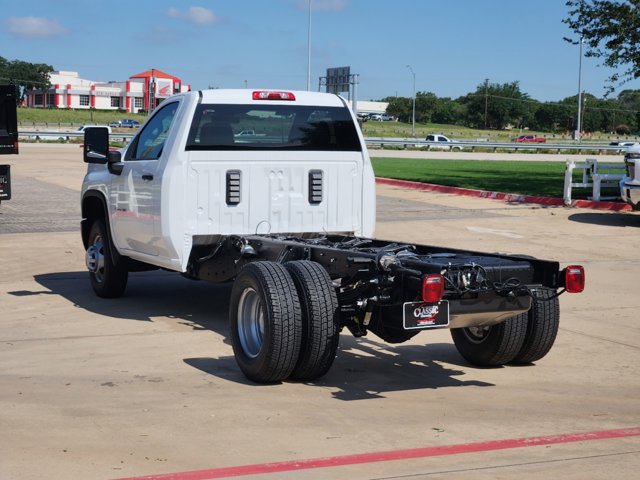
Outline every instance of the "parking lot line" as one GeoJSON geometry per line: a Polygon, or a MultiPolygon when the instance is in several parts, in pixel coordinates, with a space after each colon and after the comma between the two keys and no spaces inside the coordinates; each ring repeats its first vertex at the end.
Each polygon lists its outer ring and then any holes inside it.
{"type": "Polygon", "coordinates": [[[117,480],[206,480],[263,474],[269,474],[302,470],[306,470],[390,461],[482,452],[580,442],[640,436],[640,427],[629,427],[629,428],[531,437],[429,447],[348,455],[239,466],[208,469],[204,470],[123,478],[117,480]]]}

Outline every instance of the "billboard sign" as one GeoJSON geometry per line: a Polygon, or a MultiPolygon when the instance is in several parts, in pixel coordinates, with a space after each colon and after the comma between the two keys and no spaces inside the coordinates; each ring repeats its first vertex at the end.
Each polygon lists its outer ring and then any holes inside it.
{"type": "Polygon", "coordinates": [[[154,96],[157,98],[167,98],[173,94],[173,79],[157,78],[155,80],[155,89],[154,96]]]}
{"type": "Polygon", "coordinates": [[[326,91],[329,93],[339,94],[340,93],[350,91],[350,67],[344,67],[328,68],[326,76],[326,91]]]}

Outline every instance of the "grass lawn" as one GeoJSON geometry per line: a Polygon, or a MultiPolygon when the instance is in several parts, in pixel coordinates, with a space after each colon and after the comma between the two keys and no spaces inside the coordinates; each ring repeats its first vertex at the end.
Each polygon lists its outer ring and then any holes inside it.
{"type": "MultiPolygon", "coordinates": [[[[564,185],[564,163],[558,162],[481,161],[413,159],[382,158],[372,158],[375,176],[481,190],[562,198],[564,185]]],[[[589,189],[573,188],[572,198],[587,198],[593,192],[589,189]]],[[[602,196],[617,196],[619,193],[617,189],[603,189],[602,196]]],[[[579,172],[574,172],[574,181],[578,181],[579,172]]]]}
{"type": "Polygon", "coordinates": [[[36,108],[17,108],[18,120],[24,129],[28,129],[29,124],[41,124],[45,123],[52,124],[74,124],[79,125],[92,123],[95,124],[107,124],[114,121],[127,118],[137,120],[141,123],[145,121],[147,116],[142,114],[133,114],[119,111],[92,110],[94,111],[80,109],[76,110],[47,108],[48,109],[36,108]]]}

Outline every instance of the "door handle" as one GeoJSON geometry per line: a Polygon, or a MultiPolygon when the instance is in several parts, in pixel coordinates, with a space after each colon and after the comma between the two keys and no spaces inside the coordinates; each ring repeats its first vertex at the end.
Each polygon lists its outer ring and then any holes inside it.
{"type": "Polygon", "coordinates": [[[154,177],[152,174],[143,174],[142,176],[142,180],[147,181],[152,181],[154,177]]]}

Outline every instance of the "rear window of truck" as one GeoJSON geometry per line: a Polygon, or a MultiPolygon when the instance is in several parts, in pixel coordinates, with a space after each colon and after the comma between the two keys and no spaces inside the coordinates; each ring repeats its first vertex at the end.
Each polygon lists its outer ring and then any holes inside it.
{"type": "Polygon", "coordinates": [[[202,104],[197,107],[191,126],[186,148],[188,150],[303,150],[326,151],[361,151],[362,147],[353,121],[349,111],[342,107],[328,107],[283,105],[256,105],[202,104]]]}

